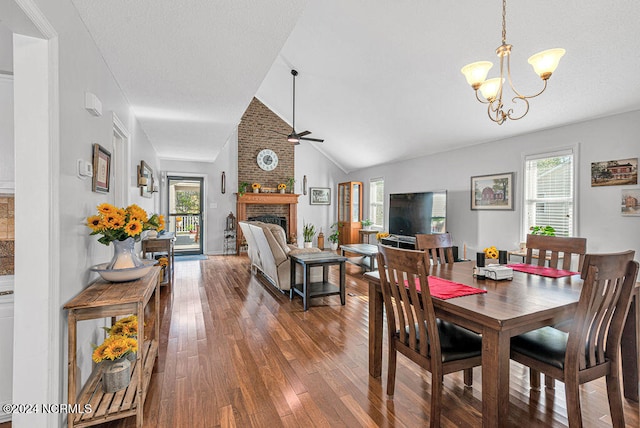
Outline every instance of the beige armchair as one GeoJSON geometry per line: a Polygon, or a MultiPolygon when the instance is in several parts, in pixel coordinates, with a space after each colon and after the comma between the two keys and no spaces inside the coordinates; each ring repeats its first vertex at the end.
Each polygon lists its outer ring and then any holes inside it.
{"type": "MultiPolygon", "coordinates": [[[[260,271],[266,279],[282,291],[290,291],[290,263],[289,254],[293,254],[320,252],[319,248],[299,248],[286,243],[286,234],[283,228],[278,225],[253,221],[240,221],[239,224],[246,238],[248,246],[248,255],[251,261],[252,273],[260,271]]],[[[312,268],[311,281],[322,281],[322,267],[312,268]]],[[[302,281],[302,273],[301,268],[297,266],[296,276],[297,280],[302,281]]]]}

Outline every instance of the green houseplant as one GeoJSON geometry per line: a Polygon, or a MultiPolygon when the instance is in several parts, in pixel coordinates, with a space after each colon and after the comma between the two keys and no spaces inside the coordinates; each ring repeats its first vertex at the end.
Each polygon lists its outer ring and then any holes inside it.
{"type": "Polygon", "coordinates": [[[308,223],[303,223],[303,230],[304,246],[308,248],[312,247],[312,241],[315,234],[316,233],[314,224],[308,223]]]}
{"type": "Polygon", "coordinates": [[[294,189],[295,179],[294,177],[288,177],[285,183],[290,192],[290,193],[294,193],[294,189]]]}
{"type": "Polygon", "coordinates": [[[551,226],[548,225],[544,226],[534,226],[530,227],[531,234],[534,235],[555,236],[556,236],[555,231],[555,229],[551,226]]]}
{"type": "Polygon", "coordinates": [[[244,181],[240,183],[238,187],[238,196],[243,196],[246,192],[247,189],[250,185],[250,183],[244,181]]]}
{"type": "Polygon", "coordinates": [[[339,225],[338,223],[334,223],[331,227],[333,229],[332,233],[328,236],[328,239],[331,244],[330,246],[331,250],[337,250],[339,238],[339,228],[338,230],[339,225]]]}
{"type": "Polygon", "coordinates": [[[365,219],[361,221],[361,224],[364,230],[368,230],[371,226],[374,223],[369,219],[365,219]]]}

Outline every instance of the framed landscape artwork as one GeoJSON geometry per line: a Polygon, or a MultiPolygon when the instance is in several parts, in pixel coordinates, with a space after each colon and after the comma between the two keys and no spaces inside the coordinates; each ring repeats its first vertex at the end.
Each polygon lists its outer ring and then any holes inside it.
{"type": "Polygon", "coordinates": [[[640,189],[623,189],[621,193],[622,193],[621,202],[621,212],[623,216],[640,216],[640,189]]]}
{"type": "Polygon", "coordinates": [[[315,188],[311,187],[313,188],[309,188],[310,192],[310,205],[330,205],[331,198],[330,195],[330,188],[315,188]]]}
{"type": "Polygon", "coordinates": [[[471,210],[514,210],[513,186],[514,172],[471,177],[471,210]]]}
{"type": "Polygon", "coordinates": [[[107,193],[109,192],[110,179],[110,175],[111,153],[98,144],[93,144],[93,170],[92,189],[94,192],[107,193]]]}
{"type": "Polygon", "coordinates": [[[591,163],[591,187],[621,185],[633,185],[638,184],[637,175],[638,158],[624,159],[591,163]]]}

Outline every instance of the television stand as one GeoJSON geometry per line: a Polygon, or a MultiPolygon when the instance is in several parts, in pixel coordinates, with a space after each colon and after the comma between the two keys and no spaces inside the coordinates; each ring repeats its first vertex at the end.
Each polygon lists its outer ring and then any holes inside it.
{"type": "Polygon", "coordinates": [[[382,244],[398,248],[407,249],[415,249],[416,239],[415,237],[403,236],[391,236],[382,239],[381,242],[382,244]]]}
{"type": "MultiPolygon", "coordinates": [[[[401,236],[389,236],[389,237],[381,239],[381,244],[403,249],[407,249],[416,250],[416,241],[415,237],[401,236]]],[[[458,246],[453,246],[452,248],[454,260],[456,262],[465,260],[458,258],[458,246]]]]}

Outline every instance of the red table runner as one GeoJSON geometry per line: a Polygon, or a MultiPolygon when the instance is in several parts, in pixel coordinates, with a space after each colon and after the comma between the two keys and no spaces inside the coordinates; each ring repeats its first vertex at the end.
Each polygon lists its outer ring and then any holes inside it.
{"type": "MultiPolygon", "coordinates": [[[[487,293],[487,290],[480,289],[434,276],[429,276],[428,279],[430,293],[432,297],[438,298],[443,300],[458,297],[475,294],[487,293]]],[[[416,277],[416,287],[419,292],[421,289],[419,279],[416,277]]]]}
{"type": "Polygon", "coordinates": [[[513,270],[547,277],[554,278],[558,278],[580,274],[580,272],[576,272],[548,267],[520,263],[518,264],[508,264],[507,266],[512,268],[513,270]]]}

